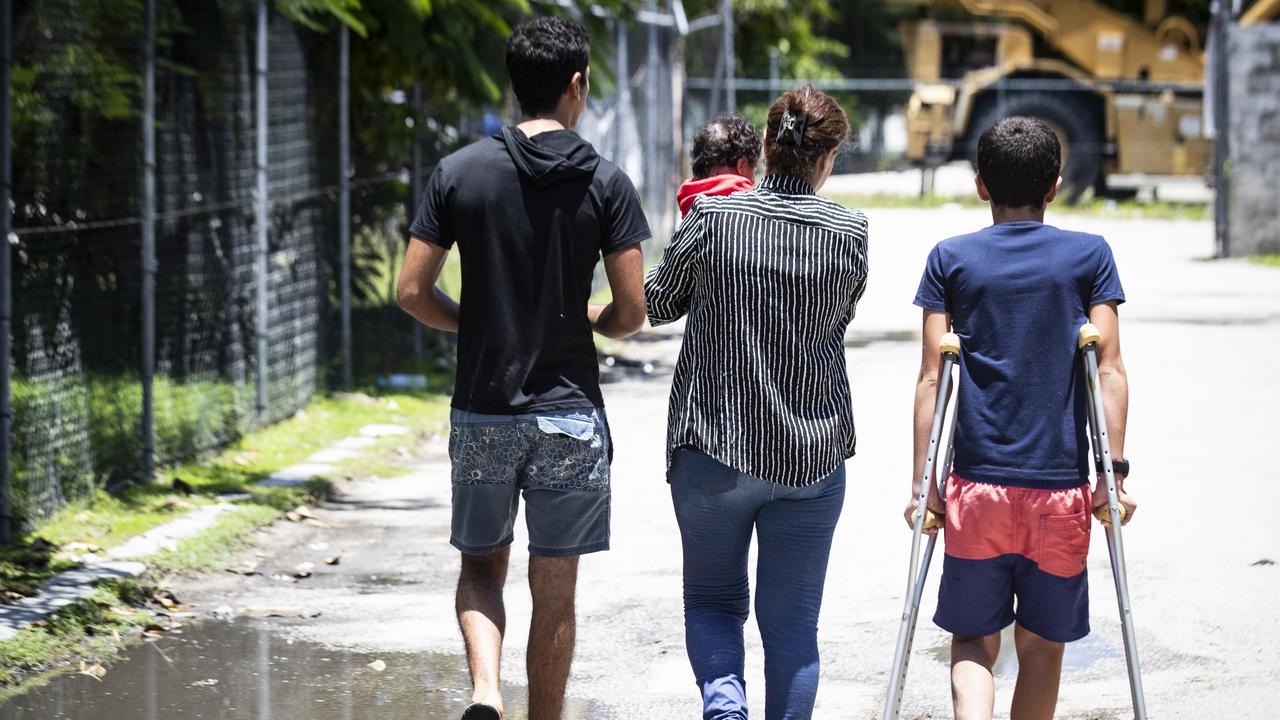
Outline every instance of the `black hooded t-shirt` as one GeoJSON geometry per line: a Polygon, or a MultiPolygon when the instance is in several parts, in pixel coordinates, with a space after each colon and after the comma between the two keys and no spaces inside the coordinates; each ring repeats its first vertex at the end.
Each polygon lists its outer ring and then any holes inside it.
{"type": "Polygon", "coordinates": [[[459,245],[462,279],[457,378],[452,407],[479,413],[514,414],[603,405],[596,352],[586,308],[598,259],[648,239],[651,234],[633,183],[617,166],[599,157],[592,146],[571,130],[559,130],[528,137],[516,127],[509,127],[443,158],[429,179],[410,231],[413,237],[446,248],[459,245]]]}

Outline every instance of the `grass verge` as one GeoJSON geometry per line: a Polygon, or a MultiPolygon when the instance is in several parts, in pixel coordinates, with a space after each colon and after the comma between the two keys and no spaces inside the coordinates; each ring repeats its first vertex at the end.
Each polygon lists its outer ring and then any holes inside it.
{"type": "Polygon", "coordinates": [[[144,608],[151,591],[145,585],[131,580],[101,582],[91,597],[60,609],[41,622],[19,631],[14,637],[0,643],[0,702],[45,683],[62,672],[78,667],[81,660],[88,667],[108,662],[117,656],[129,638],[136,636],[153,616],[144,608]]]}
{"type": "MultiPolygon", "coordinates": [[[[448,397],[433,393],[380,395],[338,394],[316,400],[291,418],[253,432],[206,461],[188,463],[164,469],[156,483],[129,487],[113,495],[99,489],[91,500],[60,510],[44,525],[0,551],[0,589],[10,601],[34,593],[42,581],[78,565],[81,558],[105,550],[201,506],[220,502],[219,495],[236,495],[236,510],[222,514],[212,528],[145,559],[150,571],[150,582],[162,582],[165,574],[205,571],[221,567],[251,533],[297,506],[324,495],[327,480],[290,488],[266,488],[254,484],[277,470],[299,462],[374,423],[393,423],[409,427],[411,434],[379,438],[358,457],[334,464],[336,475],[391,475],[412,468],[412,446],[447,427],[448,397]]],[[[90,665],[108,660],[118,651],[118,638],[149,617],[143,606],[151,590],[141,583],[102,583],[93,598],[61,609],[47,622],[24,630],[0,645],[0,700],[21,691],[28,679],[37,680],[45,673],[64,671],[81,658],[90,665]]]]}
{"type": "Polygon", "coordinates": [[[1254,256],[1250,258],[1251,262],[1261,265],[1277,267],[1280,267],[1280,253],[1273,253],[1254,256]]]}
{"type": "MultiPolygon", "coordinates": [[[[1211,216],[1209,205],[1195,203],[1184,204],[1158,201],[1144,201],[1133,199],[1118,200],[1103,198],[1094,198],[1074,205],[1058,202],[1053,203],[1048,211],[1049,215],[1055,214],[1123,219],[1173,219],[1204,220],[1211,216]]],[[[979,200],[976,196],[956,197],[929,196],[924,198],[874,194],[870,195],[842,195],[832,196],[833,200],[849,207],[864,208],[905,208],[929,209],[943,207],[986,208],[987,204],[979,200]]]]}

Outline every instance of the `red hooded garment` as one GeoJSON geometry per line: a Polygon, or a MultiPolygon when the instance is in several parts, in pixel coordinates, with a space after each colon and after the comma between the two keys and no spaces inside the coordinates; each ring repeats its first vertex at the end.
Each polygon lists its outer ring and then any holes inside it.
{"type": "Polygon", "coordinates": [[[682,217],[687,214],[696,198],[703,195],[721,196],[752,189],[753,185],[752,180],[737,174],[723,174],[700,179],[690,179],[683,183],[677,191],[676,197],[682,217]]]}

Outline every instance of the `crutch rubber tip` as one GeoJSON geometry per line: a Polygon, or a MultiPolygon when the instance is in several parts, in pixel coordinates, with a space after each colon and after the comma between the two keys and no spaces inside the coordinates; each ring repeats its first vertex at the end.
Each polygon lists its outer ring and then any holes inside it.
{"type": "Polygon", "coordinates": [[[960,341],[958,337],[955,333],[948,332],[943,335],[940,345],[940,352],[944,354],[949,353],[959,355],[960,351],[960,341]]]}
{"type": "MultiPolygon", "coordinates": [[[[1110,525],[1111,520],[1109,505],[1103,505],[1095,508],[1093,513],[1099,522],[1110,525]]],[[[1126,508],[1122,504],[1119,508],[1120,521],[1123,523],[1127,514],[1126,508]]]]}
{"type": "Polygon", "coordinates": [[[1097,343],[1100,339],[1100,334],[1096,326],[1091,323],[1085,323],[1079,330],[1078,348],[1081,349],[1092,343],[1097,343]]]}

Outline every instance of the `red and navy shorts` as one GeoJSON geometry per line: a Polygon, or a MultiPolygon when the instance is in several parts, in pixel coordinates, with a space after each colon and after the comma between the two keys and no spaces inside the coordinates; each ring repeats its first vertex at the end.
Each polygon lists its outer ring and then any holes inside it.
{"type": "Polygon", "coordinates": [[[968,481],[952,473],[946,489],[945,555],[935,624],[956,636],[984,636],[998,632],[1013,622],[1050,641],[1072,642],[1089,634],[1086,560],[1090,543],[1091,491],[1087,484],[1067,489],[1053,490],[1018,487],[968,481]]]}

